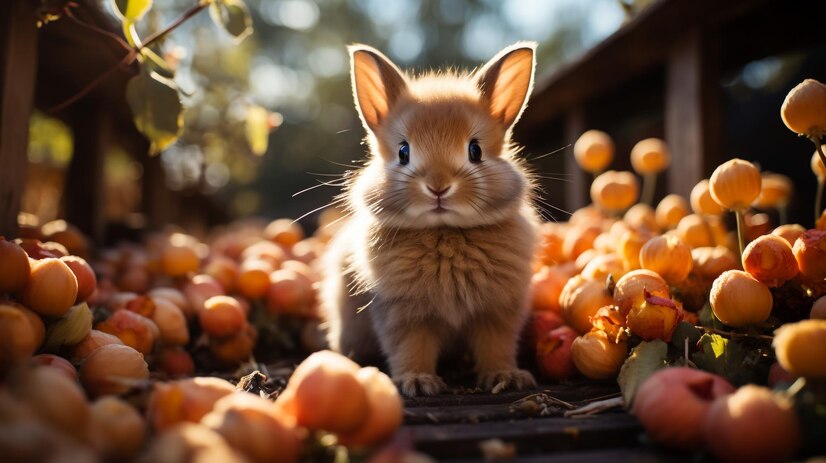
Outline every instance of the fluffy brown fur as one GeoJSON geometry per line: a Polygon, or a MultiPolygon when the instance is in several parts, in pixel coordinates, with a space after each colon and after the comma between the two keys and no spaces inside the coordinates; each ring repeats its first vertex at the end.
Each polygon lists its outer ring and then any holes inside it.
{"type": "Polygon", "coordinates": [[[520,389],[536,384],[531,374],[516,367],[516,343],[528,309],[528,293],[537,217],[531,205],[532,184],[510,141],[511,129],[524,108],[532,86],[534,67],[534,44],[521,43],[507,48],[474,74],[429,74],[416,78],[405,75],[378,51],[364,46],[351,47],[353,85],[356,105],[367,132],[371,156],[365,167],[351,175],[344,195],[352,216],[330,245],[321,297],[328,321],[328,340],[332,348],[362,360],[386,356],[394,380],[405,395],[433,395],[445,389],[445,383],[437,376],[436,367],[440,354],[460,343],[472,351],[480,385],[489,389],[500,383],[520,389]],[[469,143],[477,141],[482,151],[482,162],[469,161],[469,143]],[[410,164],[401,165],[398,155],[402,143],[410,144],[410,164]]]}

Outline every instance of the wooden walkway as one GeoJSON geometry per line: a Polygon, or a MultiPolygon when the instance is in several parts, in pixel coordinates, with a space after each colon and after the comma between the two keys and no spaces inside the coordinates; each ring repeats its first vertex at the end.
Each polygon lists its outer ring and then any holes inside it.
{"type": "Polygon", "coordinates": [[[456,462],[489,461],[536,462],[671,462],[690,461],[691,455],[672,453],[645,443],[642,428],[635,418],[618,409],[587,417],[567,418],[562,415],[568,409],[585,405],[599,399],[616,395],[619,389],[614,384],[602,384],[581,380],[565,384],[543,385],[537,390],[494,394],[466,391],[434,397],[408,399],[405,404],[405,424],[400,432],[401,439],[410,441],[414,448],[441,461],[456,462]]]}

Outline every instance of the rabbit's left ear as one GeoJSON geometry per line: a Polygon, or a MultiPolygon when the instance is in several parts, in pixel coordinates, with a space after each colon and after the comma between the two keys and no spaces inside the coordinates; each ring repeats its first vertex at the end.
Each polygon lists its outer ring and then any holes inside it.
{"type": "Polygon", "coordinates": [[[502,123],[506,128],[510,128],[518,119],[524,109],[533,86],[535,63],[536,42],[520,42],[505,49],[481,68],[476,74],[477,83],[482,93],[483,98],[487,101],[491,115],[502,123]]]}

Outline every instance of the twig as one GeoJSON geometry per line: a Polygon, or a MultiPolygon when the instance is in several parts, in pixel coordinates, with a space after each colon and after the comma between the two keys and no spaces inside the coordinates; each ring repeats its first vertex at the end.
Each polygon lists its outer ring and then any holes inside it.
{"type": "Polygon", "coordinates": [[[706,332],[716,334],[733,337],[740,338],[754,338],[769,341],[773,341],[773,336],[763,335],[758,334],[740,333],[728,331],[712,328],[701,326],[695,326],[695,328],[702,330],[706,332]]]}
{"type": "Polygon", "coordinates": [[[126,50],[132,50],[132,47],[116,34],[98,27],[95,25],[82,20],[78,18],[72,13],[71,8],[78,5],[74,3],[70,3],[65,7],[64,12],[65,16],[66,16],[79,25],[100,34],[107,36],[117,42],[120,46],[126,50]]]}
{"type": "Polygon", "coordinates": [[[143,43],[138,49],[141,50],[149,46],[182,24],[182,23],[209,6],[208,2],[202,2],[188,10],[180,17],[174,21],[168,26],[162,30],[151,35],[143,43]]]}
{"type": "Polygon", "coordinates": [[[123,66],[131,64],[135,59],[136,55],[135,51],[130,49],[130,52],[126,55],[115,65],[96,78],[79,91],[64,101],[46,110],[46,113],[55,113],[64,109],[77,101],[86,95],[112,74],[123,66]]]}
{"type": "Polygon", "coordinates": [[[564,413],[564,417],[581,417],[593,415],[613,408],[622,407],[624,404],[624,400],[621,396],[613,398],[594,402],[574,410],[569,410],[564,413]]]}

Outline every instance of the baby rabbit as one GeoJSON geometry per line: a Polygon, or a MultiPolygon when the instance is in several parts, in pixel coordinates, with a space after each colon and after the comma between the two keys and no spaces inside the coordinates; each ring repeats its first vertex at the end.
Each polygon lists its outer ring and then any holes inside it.
{"type": "Polygon", "coordinates": [[[498,385],[520,389],[536,385],[532,374],[516,367],[517,341],[528,311],[529,284],[538,218],[532,204],[532,182],[510,139],[512,128],[524,109],[533,84],[535,43],[518,43],[504,50],[473,74],[431,73],[416,77],[404,73],[376,49],[361,45],[350,46],[352,83],[356,106],[367,133],[370,157],[364,168],[350,174],[344,194],[351,217],[329,246],[321,297],[328,324],[327,338],[331,348],[364,361],[385,355],[393,379],[406,396],[438,394],[447,387],[435,370],[441,353],[461,344],[472,352],[479,385],[489,390],[498,385]]]}

